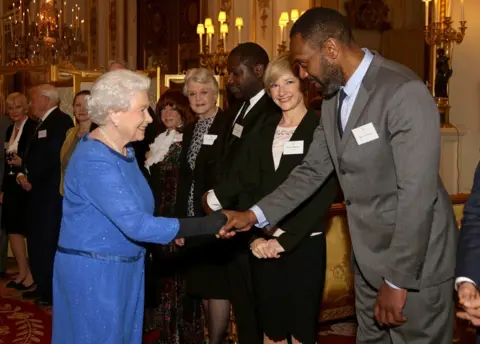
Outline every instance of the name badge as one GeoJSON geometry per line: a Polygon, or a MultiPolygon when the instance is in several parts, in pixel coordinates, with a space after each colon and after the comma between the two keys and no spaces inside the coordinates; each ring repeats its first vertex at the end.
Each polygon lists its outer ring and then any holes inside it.
{"type": "Polygon", "coordinates": [[[39,140],[41,138],[46,138],[47,136],[47,130],[42,130],[38,131],[38,136],[39,140]]]}
{"type": "Polygon", "coordinates": [[[176,134],[174,140],[174,142],[179,143],[179,142],[183,142],[183,134],[176,134]]]}
{"type": "Polygon", "coordinates": [[[303,154],[304,152],[304,141],[302,140],[300,141],[290,141],[285,143],[284,145],[283,154],[286,155],[290,155],[303,154]]]}
{"type": "Polygon", "coordinates": [[[233,130],[233,135],[239,138],[241,138],[241,137],[243,130],[243,126],[239,124],[235,124],[233,130]]]}
{"type": "Polygon", "coordinates": [[[218,136],[219,135],[213,135],[205,134],[203,137],[203,145],[213,145],[218,136]]]}
{"type": "Polygon", "coordinates": [[[377,139],[379,138],[379,136],[374,127],[372,123],[367,124],[351,130],[356,140],[358,145],[361,145],[377,139]]]}

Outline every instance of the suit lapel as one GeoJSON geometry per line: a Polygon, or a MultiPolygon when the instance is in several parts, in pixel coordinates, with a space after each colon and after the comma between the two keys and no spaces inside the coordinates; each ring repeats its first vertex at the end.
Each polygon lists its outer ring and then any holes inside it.
{"type": "Polygon", "coordinates": [[[338,128],[336,124],[336,105],[338,101],[338,95],[330,100],[324,100],[322,103],[321,115],[321,119],[324,129],[324,133],[332,158],[337,156],[338,147],[337,144],[340,140],[338,132],[338,128]]]}
{"type": "Polygon", "coordinates": [[[221,117],[225,114],[222,114],[220,108],[207,132],[208,135],[217,135],[216,141],[211,145],[205,145],[202,143],[201,147],[197,156],[195,165],[200,166],[207,160],[212,156],[211,152],[216,149],[218,144],[222,144],[221,142],[217,142],[217,140],[221,140],[221,130],[222,122],[223,118],[221,117]]]}
{"type": "MultiPolygon", "coordinates": [[[[312,134],[315,128],[318,124],[318,116],[312,111],[308,111],[294,132],[292,136],[289,141],[304,141],[304,150],[303,154],[285,155],[281,157],[280,163],[275,175],[275,179],[280,181],[280,184],[288,176],[294,167],[301,163],[308,150],[310,144],[313,137],[312,134]]],[[[272,162],[273,164],[273,157],[272,162]]]]}

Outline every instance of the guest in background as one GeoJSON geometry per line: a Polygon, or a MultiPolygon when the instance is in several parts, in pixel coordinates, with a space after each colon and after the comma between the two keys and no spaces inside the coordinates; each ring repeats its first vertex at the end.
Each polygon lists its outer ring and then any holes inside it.
{"type": "MultiPolygon", "coordinates": [[[[8,236],[6,230],[0,225],[0,278],[4,277],[7,271],[8,242],[8,236]]],[[[5,101],[4,97],[2,93],[0,93],[0,142],[6,142],[6,133],[7,129],[11,124],[9,117],[5,113],[5,101]]],[[[4,168],[6,160],[5,159],[5,150],[0,150],[0,184],[4,182],[3,181],[3,173],[6,173],[4,168]]],[[[1,217],[3,213],[3,207],[0,201],[0,224],[1,222],[1,217]]],[[[0,185],[1,189],[2,185],[0,185]]]]}
{"type": "Polygon", "coordinates": [[[6,100],[8,116],[13,123],[6,131],[5,145],[7,158],[5,166],[5,172],[3,178],[2,192],[0,197],[3,201],[2,227],[6,229],[9,237],[10,245],[18,266],[19,272],[15,279],[7,284],[7,287],[22,290],[26,290],[32,287],[34,283],[28,260],[25,239],[27,235],[25,217],[25,212],[29,194],[16,181],[16,176],[21,167],[26,147],[34,132],[37,125],[35,121],[27,117],[28,109],[27,97],[20,93],[16,92],[10,94],[6,100]]]}
{"type": "MultiPolygon", "coordinates": [[[[202,206],[202,195],[215,185],[219,172],[217,167],[231,123],[230,119],[217,106],[219,90],[217,81],[211,71],[203,68],[188,70],[185,79],[184,93],[188,98],[191,108],[198,117],[195,122],[185,127],[183,139],[184,148],[180,157],[180,175],[176,206],[176,213],[178,217],[197,217],[207,215],[202,206]]],[[[230,287],[228,282],[225,258],[228,254],[230,247],[225,241],[220,241],[213,236],[187,239],[184,244],[188,260],[185,274],[186,278],[186,289],[188,294],[202,300],[202,305],[208,328],[208,344],[222,344],[230,317],[230,287]]]]}
{"type": "Polygon", "coordinates": [[[96,81],[87,100],[88,115],[99,127],[82,138],[71,158],[66,172],[64,185],[65,195],[61,233],[55,263],[53,325],[52,344],[140,344],[142,340],[142,330],[144,303],[144,262],[145,248],[138,243],[145,242],[166,244],[178,237],[215,234],[225,222],[223,214],[217,213],[212,216],[196,219],[178,219],[153,216],[154,198],[143,175],[140,171],[129,143],[144,138],[146,125],[152,121],[148,111],[148,89],[151,82],[146,76],[129,71],[122,70],[105,74],[96,81]]]}
{"type": "MultiPolygon", "coordinates": [[[[252,254],[251,260],[253,285],[258,309],[260,325],[264,333],[264,343],[316,343],[318,318],[325,277],[326,262],[325,215],[333,202],[338,188],[337,181],[333,172],[322,188],[293,213],[282,220],[274,230],[266,231],[256,230],[250,246],[252,254]],[[281,254],[272,254],[271,246],[275,246],[281,254]]],[[[271,115],[257,132],[257,136],[251,140],[252,144],[238,158],[245,167],[237,177],[243,187],[237,196],[239,203],[239,209],[247,209],[273,190],[285,180],[293,169],[302,162],[312,142],[315,129],[319,125],[320,117],[312,110],[307,111],[304,101],[303,86],[292,68],[288,54],[279,56],[269,64],[265,73],[264,80],[267,92],[281,110],[281,116],[271,115]]]]}
{"type": "MultiPolygon", "coordinates": [[[[147,248],[151,253],[146,260],[146,310],[145,327],[146,331],[152,330],[160,334],[160,342],[167,344],[200,343],[204,341],[204,331],[200,308],[185,294],[185,283],[182,273],[183,255],[175,244],[171,243],[167,245],[152,245],[147,248]]],[[[155,199],[155,205],[154,216],[160,216],[171,217],[175,216],[175,208],[179,178],[179,158],[183,145],[183,128],[194,120],[187,99],[179,90],[168,90],[163,93],[156,106],[157,119],[158,123],[152,123],[159,133],[149,148],[145,165],[147,173],[147,178],[155,199]]]]}
{"type": "Polygon", "coordinates": [[[35,87],[30,90],[31,108],[33,115],[39,119],[35,132],[25,148],[22,164],[22,171],[17,176],[17,181],[29,194],[28,203],[25,210],[28,234],[27,239],[29,261],[33,277],[37,286],[36,291],[28,291],[21,294],[25,298],[35,298],[37,304],[43,306],[51,305],[52,297],[53,264],[58,241],[62,211],[62,197],[59,191],[61,169],[60,158],[60,151],[65,139],[66,132],[74,125],[70,116],[64,113],[58,108],[59,100],[58,90],[52,85],[44,84],[35,87]]]}
{"type": "Polygon", "coordinates": [[[64,193],[63,186],[64,174],[71,156],[77,145],[81,137],[87,133],[92,131],[98,126],[89,119],[85,104],[85,96],[90,95],[90,91],[84,90],[76,94],[73,101],[73,111],[76,122],[76,126],[67,131],[66,137],[60,152],[61,170],[60,192],[63,197],[64,193]]]}

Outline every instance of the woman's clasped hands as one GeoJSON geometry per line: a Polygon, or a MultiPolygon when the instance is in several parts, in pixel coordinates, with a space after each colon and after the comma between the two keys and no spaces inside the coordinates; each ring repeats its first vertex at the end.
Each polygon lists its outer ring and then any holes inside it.
{"type": "Polygon", "coordinates": [[[280,245],[276,239],[269,239],[269,240],[262,238],[257,238],[250,244],[250,248],[254,256],[260,259],[275,258],[280,258],[280,253],[285,251],[281,245],[280,245]]]}

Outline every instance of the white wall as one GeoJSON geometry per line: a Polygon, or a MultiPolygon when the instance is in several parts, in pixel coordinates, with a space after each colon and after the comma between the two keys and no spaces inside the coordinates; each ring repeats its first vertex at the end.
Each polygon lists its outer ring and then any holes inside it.
{"type": "MultiPolygon", "coordinates": [[[[465,0],[465,12],[467,23],[467,29],[465,38],[463,42],[455,47],[452,62],[453,74],[450,80],[450,94],[451,110],[450,119],[451,123],[467,131],[462,138],[460,152],[460,192],[470,192],[472,184],[475,169],[480,157],[480,67],[479,67],[480,55],[480,19],[477,14],[480,13],[480,1],[476,0],[465,0]]],[[[453,9],[453,18],[457,25],[460,18],[459,0],[456,0],[453,9]]]]}

